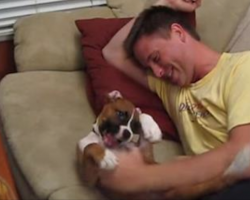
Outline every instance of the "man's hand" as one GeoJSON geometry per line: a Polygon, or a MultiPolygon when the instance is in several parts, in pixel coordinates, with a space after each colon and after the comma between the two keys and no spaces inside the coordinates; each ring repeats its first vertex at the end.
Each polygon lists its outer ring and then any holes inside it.
{"type": "Polygon", "coordinates": [[[129,192],[138,192],[142,186],[143,180],[142,181],[143,176],[143,172],[147,164],[144,162],[143,157],[139,148],[135,147],[128,151],[118,151],[114,153],[117,157],[119,162],[117,166],[114,170],[110,171],[111,170],[102,170],[101,174],[100,175],[100,182],[103,187],[117,191],[126,193],[129,192]]]}
{"type": "Polygon", "coordinates": [[[188,12],[192,12],[196,9],[201,5],[201,0],[159,0],[153,5],[160,5],[167,6],[176,10],[178,10],[188,12]]]}

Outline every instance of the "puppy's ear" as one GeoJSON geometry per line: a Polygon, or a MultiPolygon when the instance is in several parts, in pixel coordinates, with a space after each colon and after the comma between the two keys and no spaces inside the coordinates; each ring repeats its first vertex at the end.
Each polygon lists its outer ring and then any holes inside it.
{"type": "Polygon", "coordinates": [[[140,108],[136,107],[136,110],[139,115],[143,113],[142,112],[140,108]]]}
{"type": "Polygon", "coordinates": [[[142,113],[141,109],[137,107],[135,108],[134,119],[136,119],[140,124],[140,116],[142,113]]]}
{"type": "Polygon", "coordinates": [[[107,98],[108,96],[109,101],[113,102],[115,100],[119,98],[123,98],[121,94],[118,90],[115,90],[113,91],[109,93],[108,92],[107,98]]]}

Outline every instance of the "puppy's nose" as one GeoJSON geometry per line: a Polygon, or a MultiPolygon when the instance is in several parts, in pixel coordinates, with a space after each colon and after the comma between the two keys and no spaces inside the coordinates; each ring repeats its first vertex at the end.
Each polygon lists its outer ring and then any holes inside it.
{"type": "Polygon", "coordinates": [[[126,140],[130,138],[131,134],[128,130],[124,130],[123,133],[123,139],[127,139],[126,140]]]}

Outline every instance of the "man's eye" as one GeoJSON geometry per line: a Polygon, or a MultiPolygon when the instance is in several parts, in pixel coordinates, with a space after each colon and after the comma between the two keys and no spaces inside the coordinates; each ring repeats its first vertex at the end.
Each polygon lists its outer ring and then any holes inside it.
{"type": "Polygon", "coordinates": [[[157,63],[161,60],[160,59],[158,52],[157,54],[155,54],[152,60],[153,60],[153,62],[157,63]]]}
{"type": "Polygon", "coordinates": [[[154,57],[153,60],[153,62],[157,63],[158,61],[158,57],[154,57]]]}

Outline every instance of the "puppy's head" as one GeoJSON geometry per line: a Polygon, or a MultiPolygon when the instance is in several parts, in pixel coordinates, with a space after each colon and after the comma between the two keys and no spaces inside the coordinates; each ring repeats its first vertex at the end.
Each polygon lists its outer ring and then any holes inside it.
{"type": "Polygon", "coordinates": [[[118,145],[127,143],[131,141],[135,133],[141,133],[141,126],[139,120],[139,110],[129,101],[123,98],[118,91],[114,91],[108,94],[108,103],[104,107],[97,119],[96,123],[94,125],[94,131],[100,134],[103,140],[104,145],[110,148],[118,147],[118,145]]]}

